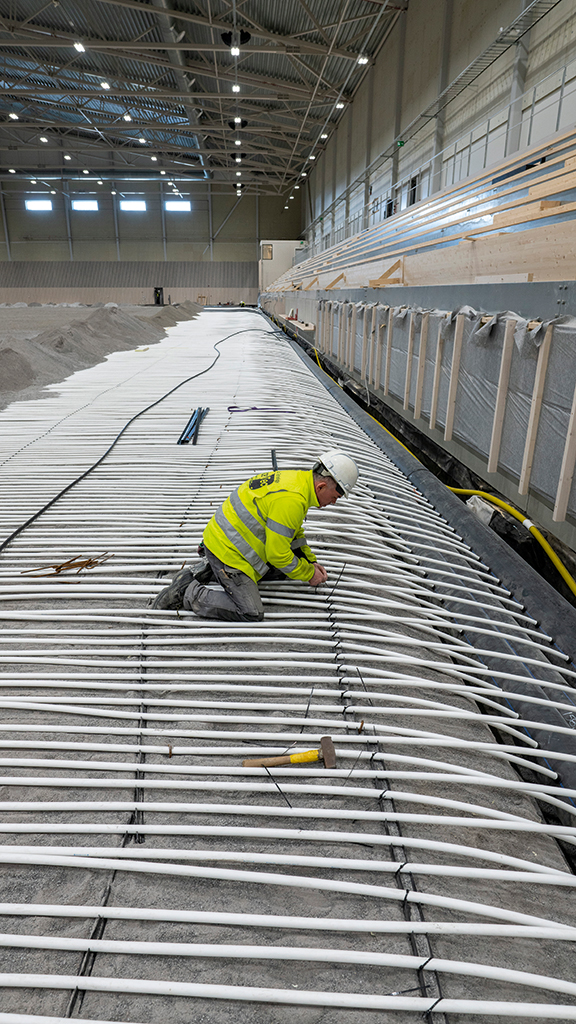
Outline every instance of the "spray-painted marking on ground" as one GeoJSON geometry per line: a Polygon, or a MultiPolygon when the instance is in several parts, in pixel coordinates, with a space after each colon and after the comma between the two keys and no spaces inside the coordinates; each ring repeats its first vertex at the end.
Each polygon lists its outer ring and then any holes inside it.
{"type": "Polygon", "coordinates": [[[377,1022],[387,1010],[403,1021],[509,1018],[576,1020],[576,985],[572,980],[576,919],[567,893],[575,884],[559,843],[574,847],[576,790],[558,786],[557,773],[576,760],[557,740],[572,731],[557,718],[574,704],[574,680],[562,656],[495,577],[313,378],[268,321],[254,312],[206,312],[145,353],[126,352],[69,379],[49,402],[20,403],[0,414],[1,451],[9,457],[0,476],[4,538],[101,457],[127,421],[186,378],[207,370],[135,420],[103,462],[20,534],[0,555],[0,864],[5,902],[1,906],[3,1021],[50,1018],[110,1021],[294,1021],[377,1022]],[[330,574],[327,586],[263,584],[266,620],[255,624],[216,623],[149,607],[174,570],[192,559],[207,519],[238,481],[271,465],[272,448],[281,467],[311,465],[320,450],[340,446],[358,462],[362,479],[350,499],[308,515],[306,536],[330,574]],[[243,768],[242,760],[321,748],[324,735],[333,739],[337,765],[292,763],[271,768],[243,768]],[[175,444],[194,408],[208,407],[195,447],[175,444]],[[515,681],[538,680],[527,702],[534,716],[522,718],[512,709],[515,681]],[[147,363],[137,377],[131,372],[136,358],[147,363]]]}

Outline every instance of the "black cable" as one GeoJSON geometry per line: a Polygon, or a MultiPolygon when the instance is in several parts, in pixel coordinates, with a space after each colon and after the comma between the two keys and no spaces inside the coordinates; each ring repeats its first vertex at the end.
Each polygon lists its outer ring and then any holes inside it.
{"type": "MultiPolygon", "coordinates": [[[[63,496],[84,479],[105,460],[128,428],[134,421],[157,405],[176,391],[181,387],[212,369],[222,353],[218,350],[214,359],[210,365],[204,369],[182,381],[158,399],[131,417],[117,435],[103,455],[90,467],[64,488],[8,536],[0,545],[0,553],[6,549],[11,542],[63,496]]],[[[230,338],[243,333],[252,333],[259,328],[251,328],[234,332],[214,344],[214,349],[230,338]]],[[[283,334],[283,331],[262,331],[263,334],[274,335],[283,334]]]]}

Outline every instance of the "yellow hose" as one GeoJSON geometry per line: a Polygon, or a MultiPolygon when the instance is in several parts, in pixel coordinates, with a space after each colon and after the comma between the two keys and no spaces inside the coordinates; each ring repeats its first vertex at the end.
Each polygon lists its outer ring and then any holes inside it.
{"type": "Polygon", "coordinates": [[[452,493],[466,495],[477,495],[506,511],[517,520],[521,522],[537,540],[552,562],[574,595],[576,595],[576,582],[563,563],[539,530],[526,516],[504,501],[486,492],[478,490],[458,488],[448,488],[452,493]]]}

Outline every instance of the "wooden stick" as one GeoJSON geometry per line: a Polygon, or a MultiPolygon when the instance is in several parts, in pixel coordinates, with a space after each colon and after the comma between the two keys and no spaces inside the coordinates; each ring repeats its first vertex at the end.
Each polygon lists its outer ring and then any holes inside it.
{"type": "Polygon", "coordinates": [[[414,413],[414,418],[417,419],[421,417],[421,411],[423,392],[425,369],[426,354],[429,322],[429,313],[425,313],[422,318],[418,359],[418,366],[416,382],[414,413]]]}
{"type": "Polygon", "coordinates": [[[386,358],[384,376],[384,383],[383,387],[384,395],[388,395],[391,364],[393,328],[393,307],[388,307],[388,314],[387,335],[386,344],[386,358]]]}
{"type": "Polygon", "coordinates": [[[560,522],[565,520],[568,505],[576,460],[576,388],[575,388],[560,473],[555,505],[552,518],[553,522],[560,522]]]}
{"type": "Polygon", "coordinates": [[[464,314],[458,314],[456,318],[456,325],[454,335],[453,349],[447,405],[446,422],[444,436],[444,440],[448,441],[452,439],[457,390],[459,374],[461,355],[465,316],[464,314]]]}
{"type": "Polygon", "coordinates": [[[366,358],[368,339],[368,311],[366,307],[364,308],[363,325],[362,344],[360,364],[360,373],[361,379],[364,383],[366,378],[365,369],[366,358]]]}
{"type": "Polygon", "coordinates": [[[506,327],[501,359],[499,378],[493,421],[491,442],[487,470],[491,472],[497,472],[500,451],[502,434],[507,400],[508,388],[514,343],[514,335],[517,325],[517,321],[511,319],[506,322],[506,327]]]}
{"type": "Polygon", "coordinates": [[[415,321],[415,312],[411,310],[410,319],[408,343],[406,367],[404,395],[404,402],[403,407],[405,411],[409,408],[409,402],[411,385],[413,353],[414,347],[415,321]]]}
{"type": "MultiPolygon", "coordinates": [[[[355,367],[356,334],[357,324],[357,309],[356,304],[352,304],[352,312],[350,328],[350,341],[348,353],[349,356],[348,361],[348,368],[353,371],[355,367]]],[[[364,314],[364,320],[365,318],[365,312],[364,314]]]]}
{"type": "Polygon", "coordinates": [[[444,343],[444,339],[442,335],[442,320],[440,320],[438,326],[437,343],[435,359],[434,373],[429,424],[430,428],[434,429],[436,425],[437,412],[441,374],[444,343]]]}
{"type": "MultiPolygon", "coordinates": [[[[386,323],[381,323],[379,326],[376,356],[376,362],[374,376],[374,386],[379,389],[381,385],[381,368],[384,343],[383,336],[383,332],[386,328],[386,323]]],[[[387,307],[388,313],[391,307],[387,307]]]]}
{"type": "Polygon", "coordinates": [[[528,492],[532,468],[545,382],[547,368],[554,328],[553,324],[549,324],[543,341],[539,350],[528,425],[519,485],[518,491],[522,496],[528,492]]]}

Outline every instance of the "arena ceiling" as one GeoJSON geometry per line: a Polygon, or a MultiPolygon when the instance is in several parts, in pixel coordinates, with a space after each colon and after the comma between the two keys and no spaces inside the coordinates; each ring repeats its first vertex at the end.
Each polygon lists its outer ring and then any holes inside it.
{"type": "Polygon", "coordinates": [[[3,173],[55,175],[70,178],[87,173],[105,177],[156,177],[163,171],[173,177],[203,179],[249,190],[285,195],[312,166],[409,0],[109,0],[0,0],[0,123],[3,173]]]}

